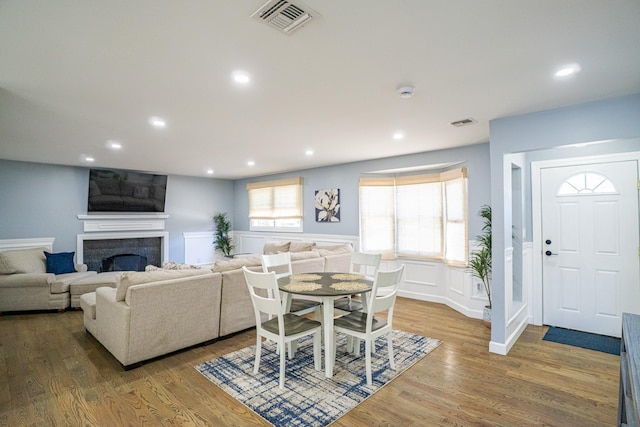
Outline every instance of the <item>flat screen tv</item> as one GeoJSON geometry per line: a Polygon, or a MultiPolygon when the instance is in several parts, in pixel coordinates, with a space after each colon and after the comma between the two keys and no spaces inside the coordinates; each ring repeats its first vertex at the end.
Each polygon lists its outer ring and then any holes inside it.
{"type": "Polygon", "coordinates": [[[90,169],[89,177],[88,204],[88,213],[129,212],[147,213],[152,212],[164,212],[167,181],[168,176],[122,170],[90,169]]]}

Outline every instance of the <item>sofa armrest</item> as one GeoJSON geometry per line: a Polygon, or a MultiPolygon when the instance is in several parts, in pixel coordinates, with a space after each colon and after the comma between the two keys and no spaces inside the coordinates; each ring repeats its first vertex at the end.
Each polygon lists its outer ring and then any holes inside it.
{"type": "Polygon", "coordinates": [[[96,337],[113,356],[124,365],[127,365],[127,357],[129,350],[130,319],[131,315],[130,307],[123,301],[116,301],[116,289],[109,287],[101,287],[96,289],[96,337]]]}
{"type": "Polygon", "coordinates": [[[85,272],[88,270],[88,266],[85,264],[75,264],[75,268],[77,272],[85,272]]]}
{"type": "Polygon", "coordinates": [[[16,273],[18,274],[0,275],[0,287],[8,288],[17,287],[49,287],[55,280],[55,275],[50,273],[16,273]]]}

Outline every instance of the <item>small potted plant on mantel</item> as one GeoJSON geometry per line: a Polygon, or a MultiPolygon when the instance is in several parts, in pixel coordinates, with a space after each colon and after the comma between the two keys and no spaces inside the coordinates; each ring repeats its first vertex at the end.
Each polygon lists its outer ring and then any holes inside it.
{"type": "Polygon", "coordinates": [[[229,257],[234,247],[232,240],[229,234],[231,227],[231,223],[227,216],[227,212],[214,215],[213,220],[216,229],[215,234],[215,238],[214,243],[216,249],[221,251],[225,257],[229,257]]]}
{"type": "Polygon", "coordinates": [[[491,328],[491,311],[492,307],[491,292],[492,253],[492,212],[491,207],[487,205],[483,205],[478,212],[479,215],[484,221],[481,234],[476,236],[477,250],[472,253],[469,261],[469,265],[472,271],[474,277],[478,277],[482,282],[488,298],[488,305],[484,306],[483,317],[483,323],[489,328],[491,328]]]}

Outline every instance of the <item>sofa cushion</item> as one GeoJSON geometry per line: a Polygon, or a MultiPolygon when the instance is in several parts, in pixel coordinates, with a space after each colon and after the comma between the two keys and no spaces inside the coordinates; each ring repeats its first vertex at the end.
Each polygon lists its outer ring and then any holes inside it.
{"type": "Polygon", "coordinates": [[[53,294],[61,293],[65,293],[69,292],[69,288],[71,283],[97,275],[97,271],[87,271],[85,272],[77,272],[61,274],[56,275],[54,280],[50,287],[50,292],[53,294]]]}
{"type": "Polygon", "coordinates": [[[211,270],[202,269],[168,270],[162,270],[139,272],[125,272],[117,276],[116,280],[117,284],[116,301],[124,301],[126,296],[127,290],[131,286],[147,283],[162,281],[197,275],[210,274],[211,270]]]}
{"type": "Polygon", "coordinates": [[[38,248],[15,250],[11,250],[0,252],[0,274],[33,273],[46,273],[46,265],[44,252],[49,248],[43,247],[38,248]]]}
{"type": "Polygon", "coordinates": [[[244,266],[254,266],[263,264],[259,256],[247,256],[249,257],[244,257],[227,260],[217,260],[212,270],[215,272],[222,272],[231,270],[240,269],[244,266]]]}
{"type": "Polygon", "coordinates": [[[295,253],[296,252],[305,252],[310,251],[316,247],[316,243],[314,242],[300,242],[292,241],[289,248],[289,252],[295,253]]]}
{"type": "Polygon", "coordinates": [[[63,274],[76,272],[74,261],[75,252],[70,252],[50,253],[46,251],[44,252],[46,259],[46,272],[56,274],[63,274]]]}
{"type": "Polygon", "coordinates": [[[350,243],[346,243],[346,244],[334,246],[318,246],[312,250],[318,252],[320,256],[326,256],[338,254],[349,253],[353,252],[353,247],[350,243]]]}
{"type": "Polygon", "coordinates": [[[272,254],[276,254],[280,252],[288,252],[291,242],[287,241],[267,241],[264,246],[263,251],[264,255],[272,254]]]}
{"type": "Polygon", "coordinates": [[[295,261],[313,258],[321,258],[320,254],[316,251],[310,251],[312,250],[305,252],[294,252],[290,253],[292,263],[294,261],[295,261]]]}

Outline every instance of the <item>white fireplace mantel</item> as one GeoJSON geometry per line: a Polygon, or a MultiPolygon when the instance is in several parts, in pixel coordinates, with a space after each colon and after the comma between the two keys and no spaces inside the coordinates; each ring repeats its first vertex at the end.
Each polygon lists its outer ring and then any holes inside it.
{"type": "Polygon", "coordinates": [[[151,214],[129,215],[87,215],[79,214],[78,219],[84,221],[83,228],[84,232],[103,232],[126,231],[140,231],[165,230],[165,220],[170,216],[167,214],[151,214]]]}

